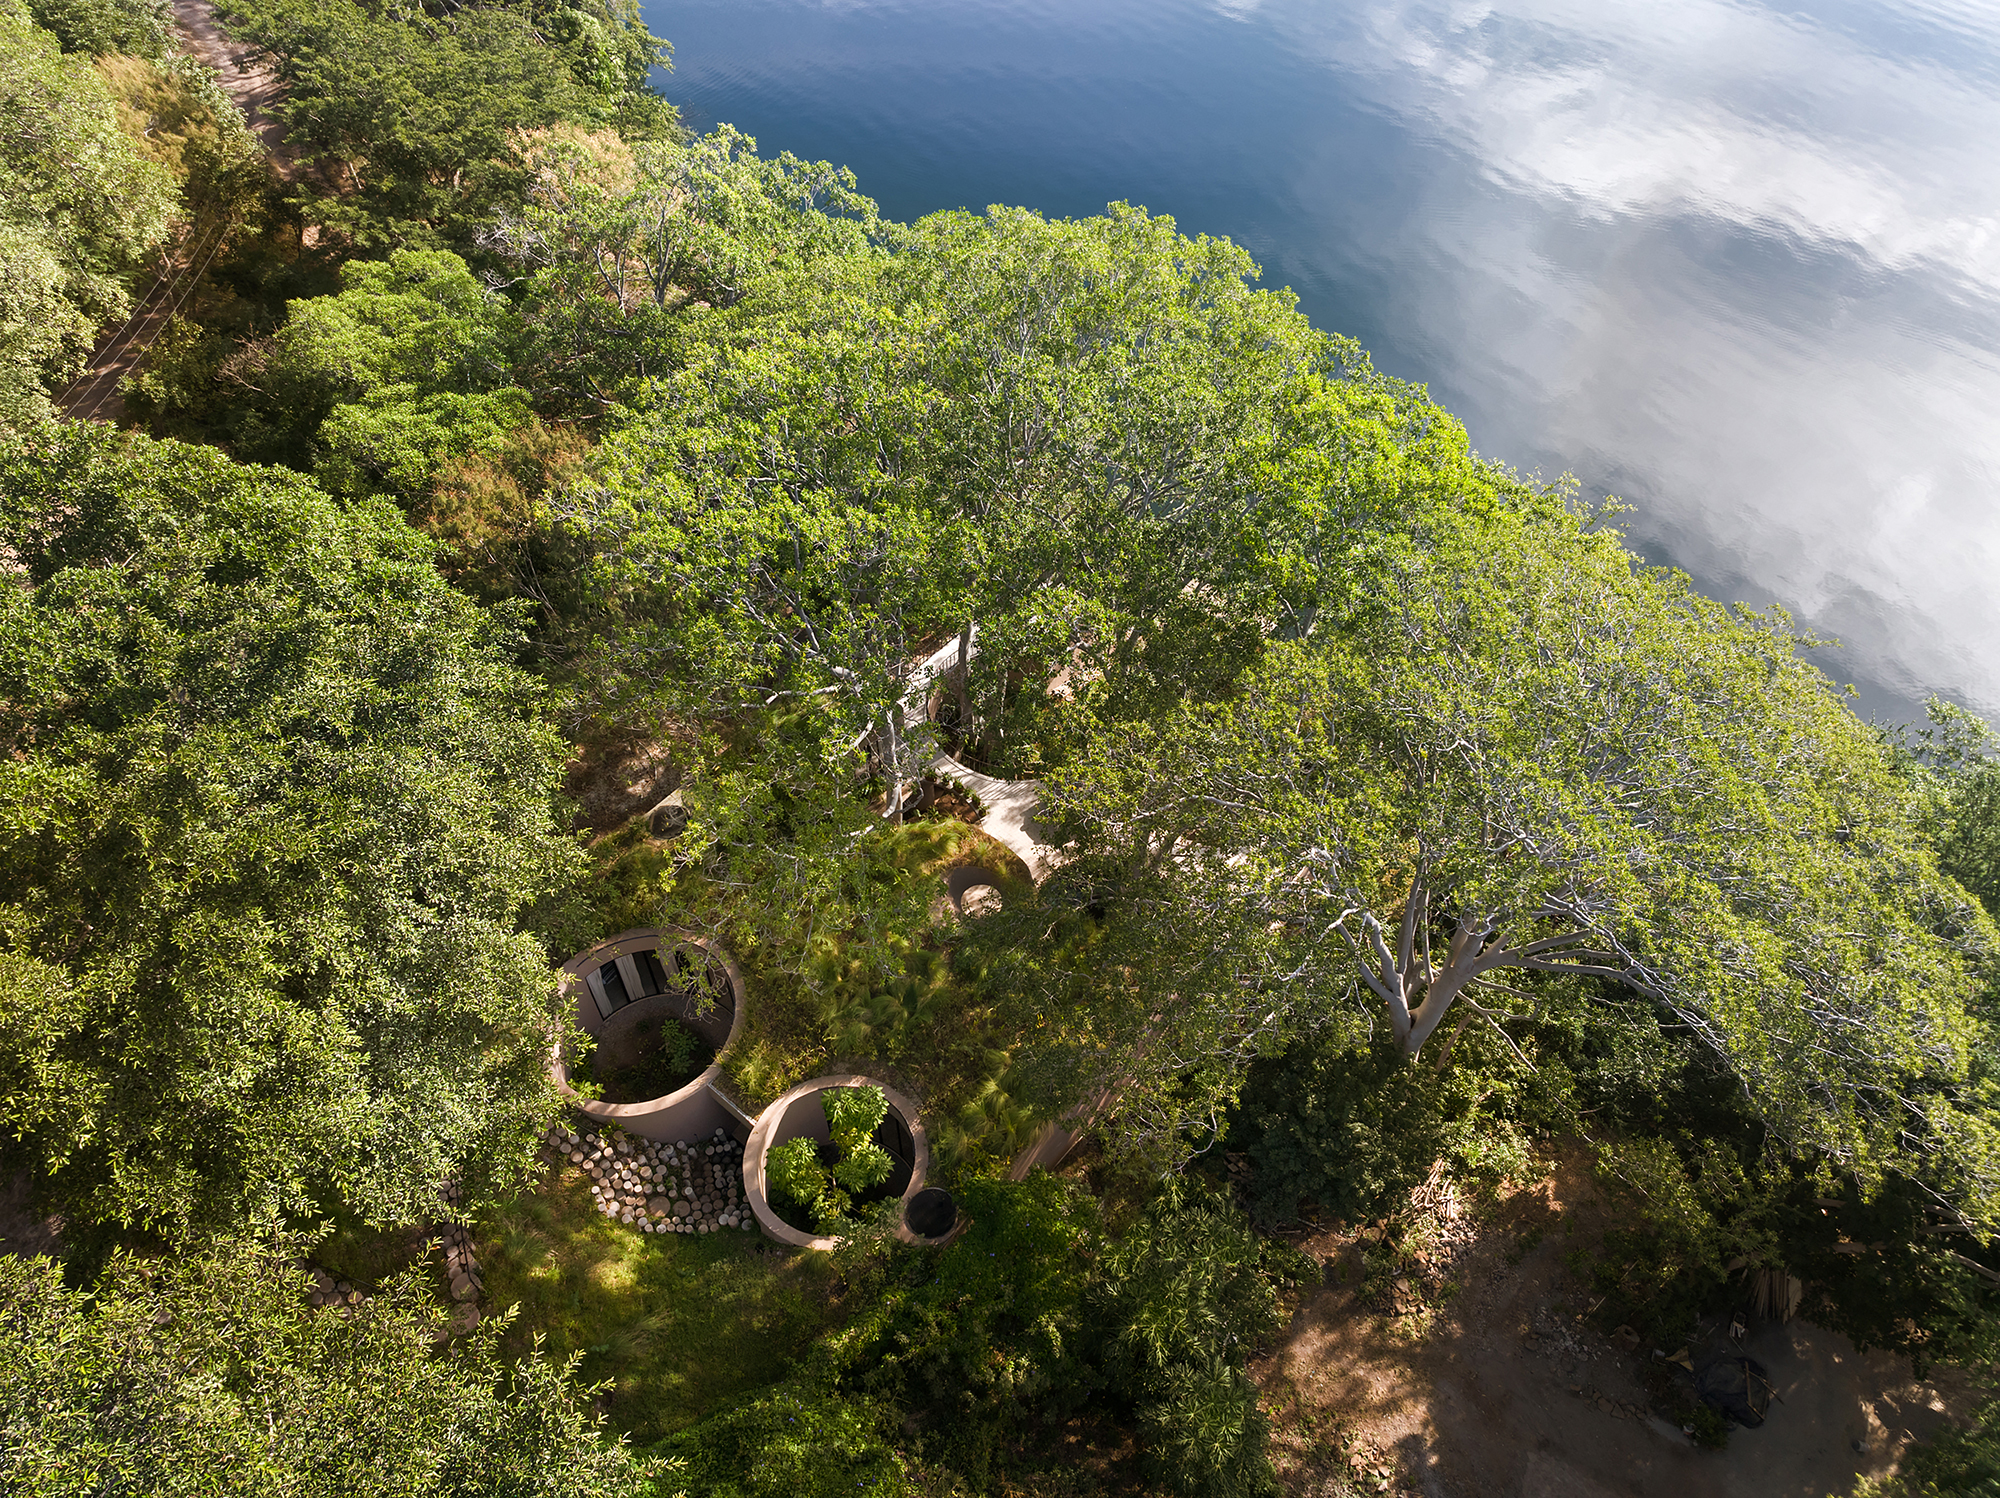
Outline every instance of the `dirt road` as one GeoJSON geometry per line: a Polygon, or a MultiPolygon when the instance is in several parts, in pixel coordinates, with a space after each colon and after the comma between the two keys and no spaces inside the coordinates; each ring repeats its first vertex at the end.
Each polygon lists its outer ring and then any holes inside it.
{"type": "MultiPolygon", "coordinates": [[[[79,379],[59,397],[58,404],[68,416],[119,424],[125,413],[119,383],[180,308],[184,308],[219,249],[229,226],[221,221],[197,221],[188,228],[184,242],[134,304],[133,313],[123,324],[104,330],[79,379]]],[[[282,147],[283,124],[269,110],[278,93],[278,82],[268,68],[247,70],[241,65],[248,52],[225,38],[207,0],[175,0],[174,13],[186,52],[214,70],[225,91],[241,109],[280,175],[290,175],[290,162],[282,147]]]]}

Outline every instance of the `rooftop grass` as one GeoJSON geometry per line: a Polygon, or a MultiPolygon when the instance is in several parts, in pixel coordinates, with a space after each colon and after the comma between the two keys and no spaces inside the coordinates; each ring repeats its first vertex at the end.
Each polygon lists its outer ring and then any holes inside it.
{"type": "Polygon", "coordinates": [[[783,840],[761,846],[776,862],[756,878],[736,872],[719,877],[677,861],[672,843],[651,837],[643,817],[598,840],[572,950],[631,927],[658,925],[704,931],[724,944],[744,978],[743,1019],[716,1083],[750,1117],[800,1082],[835,1069],[856,1069],[881,1077],[914,1098],[933,1127],[933,1175],[942,1183],[1003,1167],[1039,1123],[1018,1102],[1006,1070],[1020,1037],[1007,1029],[976,976],[952,959],[962,929],[948,894],[948,879],[957,868],[988,869],[1005,905],[1034,900],[1033,877],[1018,855],[972,824],[940,810],[897,825],[878,823],[853,847],[862,854],[834,886],[790,885],[781,875],[783,840]]]}

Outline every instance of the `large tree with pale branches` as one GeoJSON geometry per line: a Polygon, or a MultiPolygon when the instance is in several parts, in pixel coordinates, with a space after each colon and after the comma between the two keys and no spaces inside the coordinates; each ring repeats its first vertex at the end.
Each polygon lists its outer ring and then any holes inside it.
{"type": "Polygon", "coordinates": [[[1167,1032],[1198,1017],[1210,1039],[1281,1036],[1289,1026],[1359,1009],[1412,1058],[1439,1034],[1486,1022],[1504,1036],[1525,975],[1567,973],[1613,980],[1647,995],[1724,1057],[1780,1136],[1867,1169],[1911,1147],[1958,1155],[1975,1196],[1989,1194],[1990,1131],[1953,1103],[1967,1076],[1978,968],[1993,951],[1994,929],[1975,901],[1938,870],[1923,837],[1920,799],[1826,677],[1806,661],[1786,618],[1729,609],[1697,594],[1683,576],[1643,567],[1610,531],[1595,531],[1555,498],[1504,485],[1506,498],[1436,511],[1379,550],[1333,629],[1278,643],[1226,702],[1189,705],[1160,725],[1117,730],[1053,787],[1053,800],[1150,893],[1133,907],[1182,932],[1175,999],[1137,1050],[1178,1053],[1167,1032]]]}

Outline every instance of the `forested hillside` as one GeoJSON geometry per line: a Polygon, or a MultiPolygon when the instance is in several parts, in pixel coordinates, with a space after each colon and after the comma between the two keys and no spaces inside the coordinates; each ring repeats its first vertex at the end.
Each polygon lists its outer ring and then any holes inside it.
{"type": "MultiPolygon", "coordinates": [[[[1007,207],[888,222],[848,171],[682,125],[654,85],[670,52],[626,0],[386,6],[362,0],[224,0],[219,19],[280,80],[286,159],[272,161],[152,0],[0,0],[0,1152],[29,1218],[56,1217],[60,1259],[0,1258],[0,1478],[19,1492],[1248,1495],[1277,1491],[1253,1359],[1328,1268],[1289,1245],[1300,1221],[1350,1224],[1388,1257],[1413,1190],[1443,1178],[1484,1201],[1579,1151],[1629,1205],[1617,1239],[1574,1271],[1602,1288],[1589,1316],[1667,1349],[1765,1284],[1858,1344],[1977,1370],[2000,1358],[2000,744],[1947,703],[1921,733],[1863,723],[1783,612],[1718,604],[1626,548],[1607,505],[1482,457],[1452,415],[1266,287],[1245,251],[1124,203],[1074,222],[1007,207]],[[708,1076],[741,1130],[810,1079],[854,1073],[913,1098],[960,1234],[942,1246],[899,1236],[868,1126],[772,1158],[773,1210],[836,1250],[765,1251],[723,1215],[674,1236],[606,1184],[736,1157],[726,1130],[677,1154],[586,1109],[708,1076]],[[592,1039],[558,965],[620,932],[696,933],[738,966],[732,1037],[632,1081],[592,1039]],[[174,276],[113,425],[59,409],[90,353],[174,276]],[[485,1284],[439,1281],[424,1244],[468,1227],[485,1284]]],[[[1926,1453],[1923,1491],[1985,1491],[1995,1456],[1976,1432],[1926,1453]]]]}

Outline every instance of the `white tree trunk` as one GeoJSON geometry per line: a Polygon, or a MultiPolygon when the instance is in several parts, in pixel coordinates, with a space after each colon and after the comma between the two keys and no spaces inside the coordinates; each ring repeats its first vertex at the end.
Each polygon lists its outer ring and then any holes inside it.
{"type": "MultiPolygon", "coordinates": [[[[1510,940],[1497,914],[1461,915],[1440,962],[1428,944],[1429,896],[1419,877],[1413,884],[1398,930],[1396,950],[1391,952],[1381,923],[1361,909],[1357,894],[1350,890],[1349,914],[1359,914],[1365,943],[1349,929],[1348,936],[1365,982],[1382,999],[1395,1041],[1404,1054],[1414,1059],[1467,987],[1486,973],[1505,968],[1596,976],[1624,982],[1647,992],[1654,992],[1590,930],[1574,929],[1517,943],[1510,940]]],[[[1560,918],[1565,912],[1545,909],[1530,919],[1560,918]]]]}
{"type": "Polygon", "coordinates": [[[1364,979],[1383,1000],[1395,1041],[1404,1054],[1414,1059],[1468,984],[1483,972],[1516,960],[1490,918],[1463,916],[1457,922],[1441,964],[1435,961],[1428,940],[1429,896],[1420,876],[1413,880],[1398,929],[1396,950],[1391,953],[1379,922],[1366,918],[1370,954],[1360,954],[1364,979]]]}
{"type": "Polygon", "coordinates": [[[885,817],[894,824],[900,825],[903,821],[902,808],[903,799],[902,742],[900,731],[901,705],[893,702],[884,714],[885,741],[884,754],[888,794],[885,817]]]}

